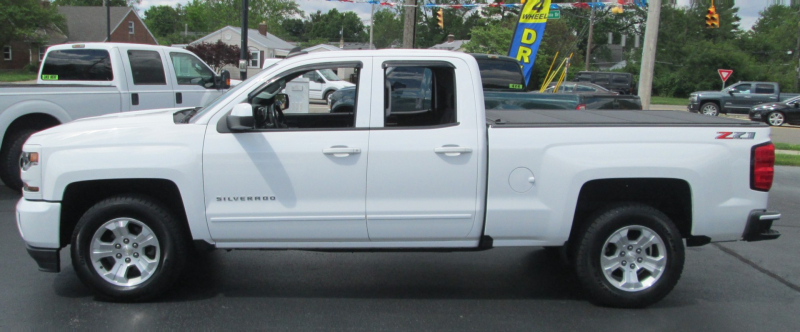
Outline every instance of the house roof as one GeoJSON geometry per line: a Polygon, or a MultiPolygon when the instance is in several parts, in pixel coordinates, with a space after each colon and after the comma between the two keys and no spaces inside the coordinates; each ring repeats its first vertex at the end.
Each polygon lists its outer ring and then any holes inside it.
{"type": "Polygon", "coordinates": [[[463,44],[469,42],[469,40],[455,40],[452,42],[446,42],[432,46],[430,49],[436,49],[445,50],[456,51],[462,48],[463,44]]]}
{"type": "MultiPolygon", "coordinates": [[[[266,36],[260,34],[257,29],[248,29],[248,41],[259,45],[266,48],[285,50],[290,50],[295,47],[291,44],[267,32],[266,36]]],[[[241,36],[241,27],[226,26],[201,38],[189,44],[192,44],[210,41],[210,37],[223,31],[224,30],[228,30],[241,36]]]]}
{"type": "Polygon", "coordinates": [[[310,52],[311,52],[319,50],[332,51],[339,51],[343,50],[335,46],[326,44],[319,44],[314,46],[313,46],[303,49],[303,51],[310,52]]]}
{"type": "MultiPolygon", "coordinates": [[[[100,6],[58,6],[58,12],[64,16],[66,20],[68,35],[67,42],[102,42],[107,40],[106,21],[106,7],[100,6]]],[[[112,32],[121,24],[123,19],[132,11],[141,21],[141,19],[133,8],[129,7],[110,7],[110,19],[112,28],[112,32]]],[[[156,39],[145,25],[147,31],[156,41],[156,39]]]]}

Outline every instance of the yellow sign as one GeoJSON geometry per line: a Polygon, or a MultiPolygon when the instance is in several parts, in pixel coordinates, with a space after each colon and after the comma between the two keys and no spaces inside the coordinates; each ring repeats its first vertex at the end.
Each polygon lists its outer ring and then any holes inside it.
{"type": "Polygon", "coordinates": [[[526,1],[521,13],[519,23],[545,23],[547,19],[550,8],[551,2],[550,0],[530,0],[526,1]]]}

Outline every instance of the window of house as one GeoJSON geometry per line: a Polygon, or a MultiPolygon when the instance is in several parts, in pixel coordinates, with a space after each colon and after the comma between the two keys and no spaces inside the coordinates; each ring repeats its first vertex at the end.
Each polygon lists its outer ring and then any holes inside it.
{"type": "Polygon", "coordinates": [[[250,67],[253,68],[260,68],[260,51],[256,50],[257,51],[250,51],[250,67]]]}
{"type": "Polygon", "coordinates": [[[41,62],[43,60],[47,50],[48,46],[47,45],[43,45],[39,47],[39,61],[41,62]]]}
{"type": "Polygon", "coordinates": [[[361,63],[342,63],[322,66],[318,68],[306,68],[284,74],[250,96],[249,101],[253,107],[254,119],[255,117],[253,128],[267,130],[303,130],[326,129],[346,129],[355,127],[359,83],[357,80],[353,94],[355,98],[346,105],[333,109],[329,108],[327,104],[313,104],[303,100],[303,96],[292,100],[293,93],[307,93],[308,83],[302,82],[293,82],[294,79],[312,73],[316,74],[317,70],[336,68],[345,68],[359,73],[361,63]],[[283,94],[287,94],[289,99],[288,107],[285,102],[283,94]]]}
{"type": "Polygon", "coordinates": [[[134,23],[133,21],[129,21],[128,24],[129,30],[129,34],[134,34],[134,23]]]}
{"type": "Polygon", "coordinates": [[[175,52],[171,52],[170,55],[178,85],[199,85],[205,87],[213,87],[214,79],[215,76],[213,71],[206,66],[200,59],[190,54],[175,52]]]}
{"type": "Polygon", "coordinates": [[[456,123],[456,114],[455,93],[456,89],[454,69],[450,66],[444,65],[440,66],[423,63],[419,66],[412,64],[399,63],[396,67],[387,62],[384,72],[385,77],[384,92],[384,127],[420,127],[446,125],[456,123]]]}
{"type": "Polygon", "coordinates": [[[110,59],[108,51],[104,50],[88,49],[72,49],[68,50],[51,51],[42,66],[42,79],[51,80],[84,81],[109,81],[113,80],[113,73],[110,59]]]}
{"type": "Polygon", "coordinates": [[[12,51],[10,46],[3,46],[3,54],[4,60],[5,60],[9,61],[12,60],[12,51]]]}
{"type": "Polygon", "coordinates": [[[132,77],[134,85],[166,85],[165,73],[164,70],[162,60],[159,53],[155,51],[148,51],[128,50],[128,56],[132,73],[132,77]]]}

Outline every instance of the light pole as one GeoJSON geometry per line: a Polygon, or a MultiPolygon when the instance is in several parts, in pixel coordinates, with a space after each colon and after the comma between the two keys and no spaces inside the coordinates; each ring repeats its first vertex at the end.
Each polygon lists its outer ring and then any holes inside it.
{"type": "Polygon", "coordinates": [[[650,0],[648,3],[648,15],[646,25],[645,38],[641,63],[638,91],[642,105],[642,109],[647,110],[650,108],[655,59],[659,24],[660,18],[661,0],[650,0]]]}
{"type": "Polygon", "coordinates": [[[106,9],[107,15],[107,42],[111,42],[111,38],[110,19],[110,0],[105,0],[106,9]]]}
{"type": "Polygon", "coordinates": [[[374,3],[372,4],[371,5],[371,9],[370,28],[369,36],[370,38],[369,45],[370,49],[374,49],[373,38],[374,18],[375,7],[374,3]]]}
{"type": "Polygon", "coordinates": [[[587,46],[585,64],[585,71],[590,71],[590,65],[591,51],[593,39],[593,28],[595,17],[595,7],[594,5],[596,1],[592,0],[591,12],[589,22],[589,29],[587,46]]]}
{"type": "Polygon", "coordinates": [[[248,57],[248,8],[249,4],[248,0],[242,0],[242,15],[241,38],[241,56],[239,65],[240,73],[240,79],[244,81],[247,77],[248,57]]]}

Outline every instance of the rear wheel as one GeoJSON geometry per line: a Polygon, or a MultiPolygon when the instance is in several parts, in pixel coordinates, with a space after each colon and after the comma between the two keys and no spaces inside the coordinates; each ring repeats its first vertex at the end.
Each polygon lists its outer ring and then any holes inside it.
{"type": "Polygon", "coordinates": [[[179,221],[164,207],[149,197],[137,195],[120,195],[102,201],[96,204],[85,213],[76,226],[72,239],[71,254],[74,268],[81,281],[100,295],[115,301],[143,301],[160,295],[170,287],[182,271],[190,248],[187,232],[179,221]]]}
{"type": "Polygon", "coordinates": [[[781,112],[772,112],[767,115],[767,123],[772,126],[782,126],[785,122],[785,117],[783,113],[781,112]]]}
{"type": "Polygon", "coordinates": [[[633,308],[644,307],[657,302],[664,298],[674,287],[679,279],[683,269],[685,255],[682,239],[678,230],[669,218],[661,212],[647,205],[632,203],[609,208],[595,217],[579,239],[575,263],[577,273],[582,283],[590,294],[590,299],[593,303],[606,306],[633,308]]]}
{"type": "Polygon", "coordinates": [[[713,102],[708,102],[701,105],[700,112],[705,115],[714,116],[718,116],[720,112],[719,107],[720,106],[713,102]]]}
{"type": "Polygon", "coordinates": [[[0,180],[8,187],[16,191],[20,191],[23,185],[20,176],[20,169],[19,162],[23,145],[32,134],[39,130],[28,129],[10,133],[0,153],[0,180]]]}
{"type": "Polygon", "coordinates": [[[325,93],[324,98],[324,99],[329,106],[331,106],[331,97],[334,91],[329,91],[325,93]]]}

